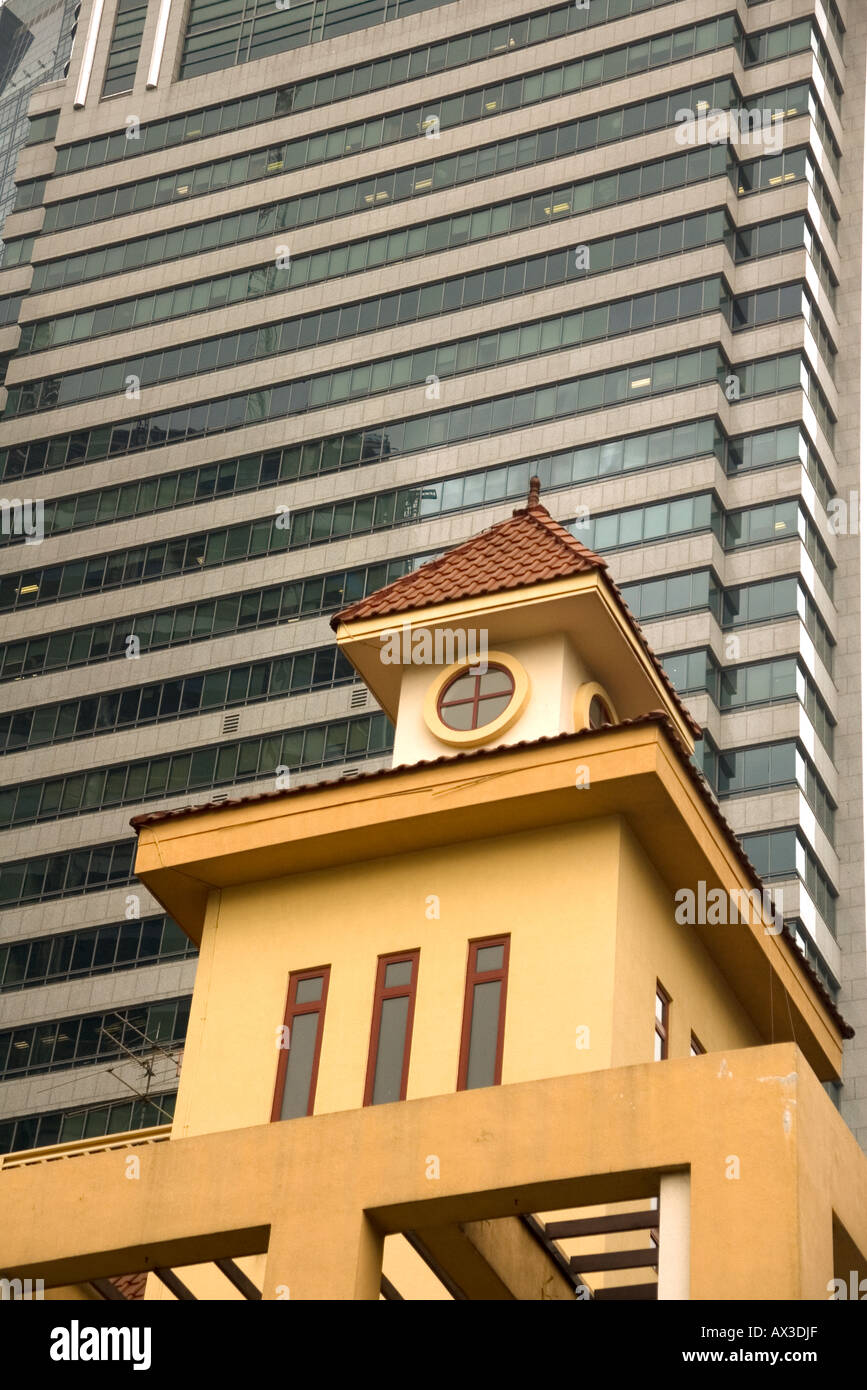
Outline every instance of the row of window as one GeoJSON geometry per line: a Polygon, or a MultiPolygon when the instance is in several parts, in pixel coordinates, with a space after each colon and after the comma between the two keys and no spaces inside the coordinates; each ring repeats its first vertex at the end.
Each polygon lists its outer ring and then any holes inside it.
{"type": "MultiPolygon", "coordinates": [[[[409,488],[362,496],[254,520],[219,529],[4,576],[0,581],[0,610],[6,611],[177,575],[186,572],[324,543],[331,540],[414,523],[418,518],[419,490],[409,488]]],[[[424,448],[433,436],[438,443],[488,435],[544,419],[558,418],[652,394],[698,385],[718,379],[720,355],[714,348],[702,350],[573,381],[413,420],[402,428],[403,441],[424,448]],[[435,432],[445,424],[449,435],[436,440],[435,432]]],[[[810,523],[806,524],[815,563],[831,572],[810,523]]],[[[511,487],[507,470],[500,471],[504,487],[511,487]]],[[[511,466],[526,470],[527,463],[511,466]]]]}
{"type": "Polygon", "coordinates": [[[746,110],[766,113],[771,120],[809,115],[815,127],[824,152],[838,180],[840,169],[840,150],[823,110],[816,89],[810,81],[803,81],[749,99],[745,106],[746,110]]]}
{"type": "Polygon", "coordinates": [[[84,371],[52,376],[10,387],[5,416],[29,413],[123,391],[131,374],[142,388],[170,380],[212,372],[245,362],[310,348],[513,297],[650,260],[695,249],[723,239],[732,224],[722,209],[652,227],[641,233],[631,232],[588,244],[588,266],[579,265],[574,246],[453,277],[384,296],[359,301],[233,333],[218,335],[84,371]]]}
{"type": "Polygon", "coordinates": [[[824,586],[829,594],[833,596],[833,562],[811,519],[797,499],[788,500],[730,512],[725,516],[724,545],[726,550],[766,543],[773,540],[788,539],[798,535],[803,542],[824,586]]]}
{"type": "Polygon", "coordinates": [[[448,0],[321,0],[316,4],[296,4],[286,11],[274,10],[270,5],[249,7],[246,0],[190,0],[179,77],[185,79],[361,30],[373,25],[408,17],[444,4],[448,0]]]}
{"type": "MultiPolygon", "coordinates": [[[[457,1091],[501,1084],[503,1061],[510,939],[508,935],[469,941],[458,1063],[457,1091]]],[[[419,949],[379,957],[377,961],[370,1038],[362,1105],[398,1102],[406,1098],[420,960],[419,949]]],[[[291,973],[283,1027],[289,1043],[280,1050],[272,1114],[272,1122],[313,1115],[331,971],[330,965],[291,973]]],[[[658,983],[656,992],[654,1057],[659,1061],[669,1056],[671,999],[658,983]]],[[[693,1033],[690,1055],[698,1055],[705,1050],[693,1033]]]]}
{"type": "MultiPolygon", "coordinates": [[[[249,589],[178,606],[137,613],[133,623],[143,651],[149,652],[308,618],[335,611],[358,600],[414,570],[431,557],[422,555],[398,558],[378,564],[311,576],[258,589],[249,589]]],[[[131,618],[122,618],[31,637],[0,647],[0,681],[9,681],[126,657],[131,618]]]]}
{"type": "Polygon", "coordinates": [[[592,550],[600,552],[637,545],[644,545],[701,530],[710,530],[719,537],[721,526],[721,508],[714,494],[708,493],[685,496],[646,506],[605,513],[578,520],[570,528],[578,539],[592,550]]]}
{"type": "Polygon", "coordinates": [[[35,782],[0,791],[0,828],[51,820],[194,791],[202,792],[239,782],[271,777],[276,782],[279,768],[287,768],[290,773],[386,754],[392,746],[393,732],[385,716],[377,713],[215,745],[205,746],[170,755],[121,763],[35,782]]]}
{"type": "Polygon", "coordinates": [[[131,838],[122,842],[80,847],[70,850],[44,854],[27,859],[0,863],[0,908],[4,909],[62,897],[69,897],[124,886],[132,882],[137,841],[131,838]]]}
{"type": "Polygon", "coordinates": [[[107,1104],[46,1112],[0,1121],[0,1154],[17,1152],[98,1137],[114,1135],[170,1123],[173,1115],[176,1093],[159,1093],[145,1100],[133,1099],[107,1104]]]}
{"type": "MultiPolygon", "coordinates": [[[[7,611],[172,576],[198,569],[236,562],[416,522],[418,489],[398,489],[265,517],[214,530],[0,577],[0,610],[7,611]]],[[[423,447],[439,422],[448,426],[448,443],[500,432],[541,419],[549,419],[645,396],[715,380],[718,353],[711,348],[635,367],[607,373],[443,413],[442,417],[421,417],[404,427],[405,440],[413,428],[423,447]]]]}
{"type": "MultiPolygon", "coordinates": [[[[713,453],[723,458],[725,437],[715,420],[703,420],[641,435],[585,446],[554,455],[441,480],[417,488],[393,490],[392,517],[417,519],[526,495],[530,474],[539,474],[544,491],[619,473],[713,453]]],[[[151,651],[333,611],[364,596],[423,563],[425,555],[392,560],[388,563],[300,579],[288,583],[142,614],[134,622],[143,651],[151,651]]],[[[0,648],[0,681],[125,657],[130,619],[32,637],[0,648]]],[[[625,587],[624,593],[641,620],[712,606],[722,623],[718,600],[709,592],[707,570],[625,587]]],[[[756,622],[797,612],[794,581],[776,581],[780,597],[771,598],[774,585],[759,584],[728,592],[725,624],[756,622]]],[[[772,441],[770,451],[765,444],[749,450],[744,439],[729,441],[728,456],[748,460],[743,466],[760,466],[793,458],[807,446],[797,425],[746,438],[772,441]]],[[[270,467],[266,482],[284,474],[279,451],[234,462],[270,467]]],[[[292,453],[290,478],[298,477],[298,450],[282,451],[292,453]]],[[[200,569],[204,552],[194,551],[190,567],[200,569]]],[[[249,486],[256,486],[256,474],[251,467],[249,486]]],[[[195,477],[197,469],[174,478],[195,477]]]]}
{"type": "Polygon", "coordinates": [[[727,551],[777,540],[790,539],[797,535],[804,543],[829,594],[833,594],[833,564],[823,542],[819,539],[812,521],[802,508],[797,498],[790,498],[783,501],[730,512],[723,516],[722,543],[727,551]]]}
{"type": "MultiPolygon", "coordinates": [[[[406,1097],[420,959],[419,949],[378,957],[374,988],[370,1042],[362,1102],[363,1106],[401,1101],[406,1097]]],[[[505,1016],[510,936],[501,936],[469,941],[457,1081],[458,1091],[500,1084],[505,1032],[505,1016]]],[[[291,973],[283,1028],[288,1041],[280,1052],[271,1120],[285,1120],[313,1114],[331,966],[291,973]]]]}
{"type": "Polygon", "coordinates": [[[774,358],[767,358],[747,363],[733,364],[732,371],[738,379],[741,398],[786,391],[799,383],[815,413],[819,426],[829,443],[833,445],[835,432],[836,418],[824,393],[805,355],[793,352],[774,358]]]}
{"type": "MultiPolygon", "coordinates": [[[[382,424],[374,429],[307,442],[329,453],[331,459],[342,458],[345,446],[354,460],[365,454],[371,462],[398,452],[406,454],[509,430],[543,420],[588,412],[647,396],[718,381],[721,388],[730,370],[720,348],[707,348],[569,380],[562,383],[382,424]]],[[[9,447],[0,461],[0,476],[6,479],[35,471],[27,465],[34,456],[43,460],[47,470],[147,450],[241,429],[292,413],[305,413],[309,383],[289,382],[107,425],[9,447]]],[[[777,385],[776,359],[771,359],[747,380],[746,367],[739,367],[743,396],[792,388],[777,385]]]]}
{"type": "Polygon", "coordinates": [[[115,22],[109,49],[102,95],[106,97],[132,91],[147,11],[147,0],[118,0],[115,22]]]}
{"type": "MultiPolygon", "coordinates": [[[[353,666],[334,645],[251,663],[229,666],[138,686],[109,691],[92,696],[0,714],[0,754],[156,723],[345,685],[357,679],[353,666]]],[[[130,616],[126,624],[133,632],[138,621],[130,616]]]]}
{"type": "Polygon", "coordinates": [[[10,991],[183,958],[196,954],[196,948],[171,917],[163,914],[118,922],[0,946],[0,991],[10,991]]]}
{"type": "Polygon", "coordinates": [[[155,1043],[166,1049],[181,1046],[186,1035],[191,1000],[187,997],[53,1021],[0,1031],[0,1079],[19,1077],[91,1063],[113,1060],[132,1053],[137,1054],[151,1051],[155,1043]]]}
{"type": "Polygon", "coordinates": [[[756,66],[780,60],[811,48],[815,57],[826,86],[836,110],[840,114],[842,88],[826,45],[815,23],[808,18],[779,28],[746,34],[743,45],[743,66],[756,66]]]}
{"type": "Polygon", "coordinates": [[[707,529],[711,530],[726,551],[800,536],[829,595],[833,595],[833,563],[811,520],[796,499],[726,512],[715,493],[707,492],[634,508],[600,514],[578,521],[572,528],[577,537],[592,549],[605,552],[617,548],[647,544],[663,539],[707,529]]]}
{"type": "Polygon", "coordinates": [[[785,928],[789,931],[802,954],[819,977],[833,1000],[837,1001],[840,991],[839,982],[813,940],[808,930],[798,918],[784,921],[785,928]]]}
{"type": "Polygon", "coordinates": [[[802,621],[828,673],[833,674],[834,641],[812,598],[808,593],[798,575],[794,575],[723,589],[713,571],[706,569],[624,585],[621,593],[640,621],[648,622],[679,613],[709,610],[724,630],[797,616],[802,621]]]}
{"type": "MultiPolygon", "coordinates": [[[[437,192],[559,158],[575,155],[602,145],[662,129],[675,123],[676,113],[686,109],[727,108],[740,103],[734,80],[726,78],[585,118],[559,123],[510,140],[494,141],[456,155],[433,158],[371,177],[340,183],[285,202],[283,228],[292,229],[437,192]]],[[[254,184],[304,166],[308,142],[287,142],[152,178],[49,204],[45,210],[43,233],[68,230],[245,185],[254,184]]],[[[42,203],[45,179],[19,185],[15,209],[42,203]]],[[[320,164],[328,135],[311,137],[312,164],[320,164]]],[[[383,136],[383,117],[370,124],[375,138],[383,136]]],[[[370,148],[377,148],[380,139],[373,138],[370,148]]],[[[484,91],[477,94],[480,107],[484,91]]]]}
{"type": "Polygon", "coordinates": [[[804,467],[818,497],[823,510],[827,510],[830,499],[836,495],[836,490],[802,426],[793,424],[732,439],[728,442],[725,464],[727,473],[733,476],[744,471],[797,461],[804,467]]]}
{"type": "Polygon", "coordinates": [[[834,359],[837,351],[820,315],[813,299],[803,282],[797,281],[731,297],[731,327],[734,332],[746,331],[771,323],[779,322],[802,316],[816,340],[821,355],[833,381],[835,373],[834,359]]]}
{"type": "MultiPolygon", "coordinates": [[[[180,145],[348,99],[547,41],[551,25],[561,34],[576,20],[575,0],[546,14],[518,19],[330,73],[139,127],[136,138],[127,138],[126,130],[60,147],[57,153],[55,175],[78,171],[180,145]]],[[[838,113],[841,89],[822,36],[809,18],[775,29],[745,35],[736,16],[723,17],[601,53],[589,61],[605,64],[607,72],[595,81],[608,81],[724,46],[718,37],[713,41],[713,26],[728,32],[746,67],[768,63],[812,48],[838,113]],[[625,62],[617,56],[629,52],[625,62]]],[[[28,145],[51,139],[57,130],[57,112],[31,119],[28,145]]],[[[597,14],[602,5],[583,12],[590,24],[605,22],[597,14]]],[[[585,70],[583,85],[591,85],[585,70]]]]}
{"type": "MultiPolygon", "coordinates": [[[[655,467],[685,458],[713,453],[722,462],[737,443],[739,467],[757,467],[773,461],[797,459],[800,436],[797,425],[761,434],[755,449],[748,449],[746,439],[728,441],[719,422],[708,418],[634,436],[628,436],[494,468],[424,482],[414,489],[400,489],[395,516],[430,517],[521,494],[522,463],[539,474],[545,492],[617,473],[655,467]]],[[[54,535],[247,492],[328,472],[329,457],[298,444],[125,484],[44,503],[45,535],[54,535]]],[[[0,544],[22,543],[21,536],[0,537],[0,544]]],[[[363,455],[350,466],[362,466],[370,460],[363,455]]]]}
{"type": "MultiPolygon", "coordinates": [[[[576,347],[716,311],[730,320],[733,296],[720,275],[505,328],[359,363],[355,366],[296,378],[289,384],[285,414],[300,413],[468,373],[522,359],[576,347]]],[[[53,376],[9,388],[5,418],[46,411],[98,397],[121,396],[130,378],[143,388],[183,375],[202,374],[252,359],[260,345],[268,358],[284,354],[283,335],[279,324],[229,337],[221,359],[219,339],[153,355],[149,361],[138,357],[63,376],[53,376]],[[157,374],[162,365],[168,370],[165,379],[157,374]]],[[[800,313],[802,289],[793,286],[795,313],[800,313]]],[[[560,256],[565,278],[566,252],[560,256]]]]}
{"type": "MultiPolygon", "coordinates": [[[[540,15],[526,16],[381,58],[266,91],[141,126],[137,138],[128,139],[125,131],[64,146],[58,150],[55,174],[73,172],[183,144],[348,99],[542,43],[573,29],[604,22],[599,16],[600,4],[578,21],[573,0],[540,15]]],[[[809,47],[809,34],[791,38],[789,51],[793,53],[809,47]]],[[[802,30],[804,21],[789,28],[802,30]]],[[[659,0],[666,5],[674,0],[659,0]]]]}
{"type": "Polygon", "coordinates": [[[722,713],[735,709],[797,698],[803,706],[826,751],[832,756],[835,724],[825,703],[812,680],[796,657],[783,657],[741,666],[720,665],[710,648],[704,647],[686,651],[667,654],[661,661],[670,679],[680,694],[708,693],[722,713]]]}
{"type": "Polygon", "coordinates": [[[751,161],[743,162],[737,166],[736,190],[739,197],[805,180],[813,192],[833,241],[837,241],[839,216],[828,189],[807,146],[787,149],[778,154],[768,154],[751,161]]]}
{"type": "Polygon", "coordinates": [[[837,282],[820,240],[807,216],[803,212],[744,227],[735,229],[733,258],[737,264],[806,247],[832,308],[836,308],[836,292],[837,282]]]}
{"type": "Polygon", "coordinates": [[[767,745],[753,745],[735,750],[718,751],[713,758],[714,776],[710,776],[707,763],[704,772],[721,798],[786,785],[796,785],[801,788],[820,825],[830,842],[834,842],[834,818],[835,804],[810,760],[795,739],[767,745]]]}
{"type": "MultiPolygon", "coordinates": [[[[413,259],[552,222],[592,210],[653,195],[732,173],[727,148],[715,144],[646,164],[483,207],[476,210],[292,257],[289,265],[272,262],[79,311],[21,325],[19,355],[210,310],[413,259]]],[[[128,243],[125,253],[113,246],[89,255],[135,261],[128,269],[160,259],[156,252],[174,247],[177,255],[189,256],[196,241],[207,240],[203,250],[241,240],[284,229],[274,225],[284,216],[285,202],[128,243]]]]}
{"type": "Polygon", "coordinates": [[[836,900],[838,895],[812,849],[804,840],[800,829],[792,828],[742,835],[742,845],[761,876],[792,877],[796,875],[801,879],[820,916],[833,935],[836,935],[836,900]]]}
{"type": "MultiPolygon", "coordinates": [[[[843,55],[845,28],[836,0],[818,0],[819,5],[828,20],[829,27],[837,43],[839,50],[843,55]]],[[[748,0],[748,4],[763,3],[763,0],[748,0]]]]}
{"type": "MultiPolygon", "coordinates": [[[[395,516],[420,519],[526,494],[525,478],[537,472],[545,492],[617,473],[655,467],[684,458],[714,453],[730,473],[798,459],[805,461],[824,506],[831,488],[803,432],[795,424],[728,441],[718,422],[708,419],[574,449],[553,455],[422,484],[418,489],[396,489],[395,516]]],[[[325,471],[326,460],[299,445],[226,461],[45,504],[45,529],[49,535],[234,494],[325,471]]],[[[118,633],[107,648],[103,630],[97,629],[95,642],[85,644],[90,656],[82,658],[80,645],[55,651],[58,634],[52,636],[49,666],[82,664],[124,654],[125,637],[118,633]]],[[[46,639],[35,639],[30,657],[24,658],[22,643],[9,645],[0,656],[0,681],[40,670],[46,639]]],[[[207,627],[198,617],[178,640],[192,640],[207,627]]],[[[283,616],[296,616],[294,599],[284,600],[283,616]]],[[[150,651],[150,630],[142,644],[150,651]]]]}

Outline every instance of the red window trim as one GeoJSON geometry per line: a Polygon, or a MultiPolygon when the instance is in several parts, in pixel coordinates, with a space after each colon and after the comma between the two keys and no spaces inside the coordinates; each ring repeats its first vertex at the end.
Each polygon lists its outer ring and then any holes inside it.
{"type": "Polygon", "coordinates": [[[516,687],[514,674],[505,667],[497,663],[490,663],[485,673],[500,672],[508,679],[510,689],[492,692],[482,695],[481,690],[482,675],[476,675],[473,696],[454,700],[446,699],[448,692],[457,681],[465,678],[470,674],[471,666],[456,673],[439,694],[437,701],[437,713],[440,719],[448,728],[453,728],[442,716],[443,709],[468,704],[472,704],[472,721],[467,731],[485,727],[486,723],[494,722],[491,718],[479,724],[479,706],[486,700],[499,699],[508,694],[510,701],[514,698],[516,687]]]}
{"type": "Polygon", "coordinates": [[[407,1016],[399,1099],[404,1100],[406,1096],[420,954],[420,948],[378,956],[367,1068],[363,1100],[363,1106],[372,1105],[383,1001],[392,998],[409,997],[407,1016]],[[385,987],[385,976],[388,965],[410,960],[412,965],[410,984],[385,987]]]}
{"type": "Polygon", "coordinates": [[[690,1045],[691,1055],[705,1055],[707,1051],[694,1032],[691,1032],[690,1045]]]}
{"type": "Polygon", "coordinates": [[[306,1114],[312,1115],[314,1106],[324,1025],[325,1010],[330,979],[330,965],[316,968],[290,973],[284,1024],[289,1029],[290,1049],[281,1048],[279,1052],[274,1098],[271,1116],[271,1122],[280,1120],[291,1042],[291,1029],[294,1018],[302,1014],[317,1012],[319,1016],[311,1075],[310,1089],[306,1114]],[[319,1000],[295,1005],[298,985],[302,980],[323,977],[322,995],[319,1000]]]}
{"type": "Polygon", "coordinates": [[[468,956],[462,1023],[457,1091],[466,1090],[473,1007],[474,989],[477,984],[498,980],[502,981],[498,1022],[497,1041],[493,1084],[501,1084],[504,1043],[506,1001],[510,947],[510,935],[472,939],[468,944],[468,956]],[[479,972],[475,968],[479,950],[494,945],[503,945],[503,965],[499,969],[479,972]]]}
{"type": "Polygon", "coordinates": [[[672,999],[657,979],[654,1007],[654,1021],[655,1035],[661,1039],[662,1044],[661,1057],[654,1060],[665,1060],[669,1059],[670,1025],[670,1012],[672,999]],[[663,1002],[663,1020],[656,1019],[655,1002],[657,998],[663,1002]]]}

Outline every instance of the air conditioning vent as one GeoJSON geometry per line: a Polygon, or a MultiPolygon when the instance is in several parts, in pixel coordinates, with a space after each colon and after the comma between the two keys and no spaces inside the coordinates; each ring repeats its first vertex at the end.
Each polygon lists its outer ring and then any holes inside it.
{"type": "Polygon", "coordinates": [[[360,768],[356,767],[345,769],[341,775],[343,779],[353,778],[359,776],[360,772],[360,768]]]}
{"type": "Polygon", "coordinates": [[[210,799],[213,802],[220,802],[228,800],[228,792],[221,792],[213,795],[210,799]]]}
{"type": "Polygon", "coordinates": [[[224,716],[222,731],[223,734],[232,734],[237,732],[239,728],[240,718],[240,713],[231,713],[224,716]]]}
{"type": "Polygon", "coordinates": [[[352,689],[350,701],[350,709],[357,709],[363,708],[367,705],[368,699],[368,691],[366,686],[357,685],[352,689]]]}

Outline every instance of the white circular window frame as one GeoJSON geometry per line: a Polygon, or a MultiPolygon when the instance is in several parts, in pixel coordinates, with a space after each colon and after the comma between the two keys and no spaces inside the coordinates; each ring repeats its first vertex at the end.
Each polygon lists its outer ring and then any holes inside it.
{"type": "Polygon", "coordinates": [[[516,722],[525,708],[530,692],[530,680],[525,668],[512,656],[502,651],[488,651],[486,665],[502,667],[512,676],[514,690],[508,705],[495,719],[474,729],[461,731],[450,728],[440,717],[438,706],[441,695],[449,683],[459,674],[468,674],[477,669],[479,661],[466,661],[456,662],[439,672],[426,692],[423,709],[423,717],[428,730],[440,741],[454,747],[466,749],[481,746],[504,732],[516,722]]]}

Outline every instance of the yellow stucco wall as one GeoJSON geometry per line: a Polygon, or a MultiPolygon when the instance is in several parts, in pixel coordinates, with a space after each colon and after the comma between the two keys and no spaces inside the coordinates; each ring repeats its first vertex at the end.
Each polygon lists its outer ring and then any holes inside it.
{"type": "Polygon", "coordinates": [[[330,964],[331,972],[315,1106],[316,1114],[360,1106],[367,1062],[377,956],[406,949],[421,948],[407,1098],[449,1093],[456,1089],[468,940],[511,932],[503,1083],[607,1066],[610,1053],[619,823],[611,820],[462,845],[226,890],[213,896],[202,943],[174,1128],[176,1136],[266,1122],[270,1116],[277,1066],[276,1030],[283,1020],[289,972],[330,964]],[[593,1057],[575,1048],[576,1025],[590,1023],[597,1043],[593,1057]],[[426,917],[432,897],[439,898],[439,919],[426,917]]]}
{"type": "Polygon", "coordinates": [[[689,1057],[691,1033],[695,1033],[707,1052],[758,1045],[765,1041],[691,927],[675,924],[673,894],[660,876],[628,826],[622,822],[622,852],[619,863],[615,1001],[613,1034],[614,1046],[610,1065],[620,1066],[653,1060],[655,994],[658,980],[671,998],[669,1057],[689,1057]]]}
{"type": "Polygon", "coordinates": [[[701,944],[674,921],[671,895],[622,819],[613,817],[336,868],[326,874],[297,875],[213,893],[204,933],[173,1133],[178,1137],[269,1121],[278,1061],[276,1035],[283,1018],[289,972],[330,964],[331,972],[314,1113],[355,1108],[362,1103],[378,955],[416,948],[421,950],[407,1099],[451,1093],[456,1089],[468,940],[511,932],[503,1084],[652,1060],[655,981],[660,978],[674,998],[672,1056],[688,1056],[691,1027],[709,1049],[751,1046],[761,1039],[701,944]],[[426,915],[437,898],[439,918],[426,915]]]}

